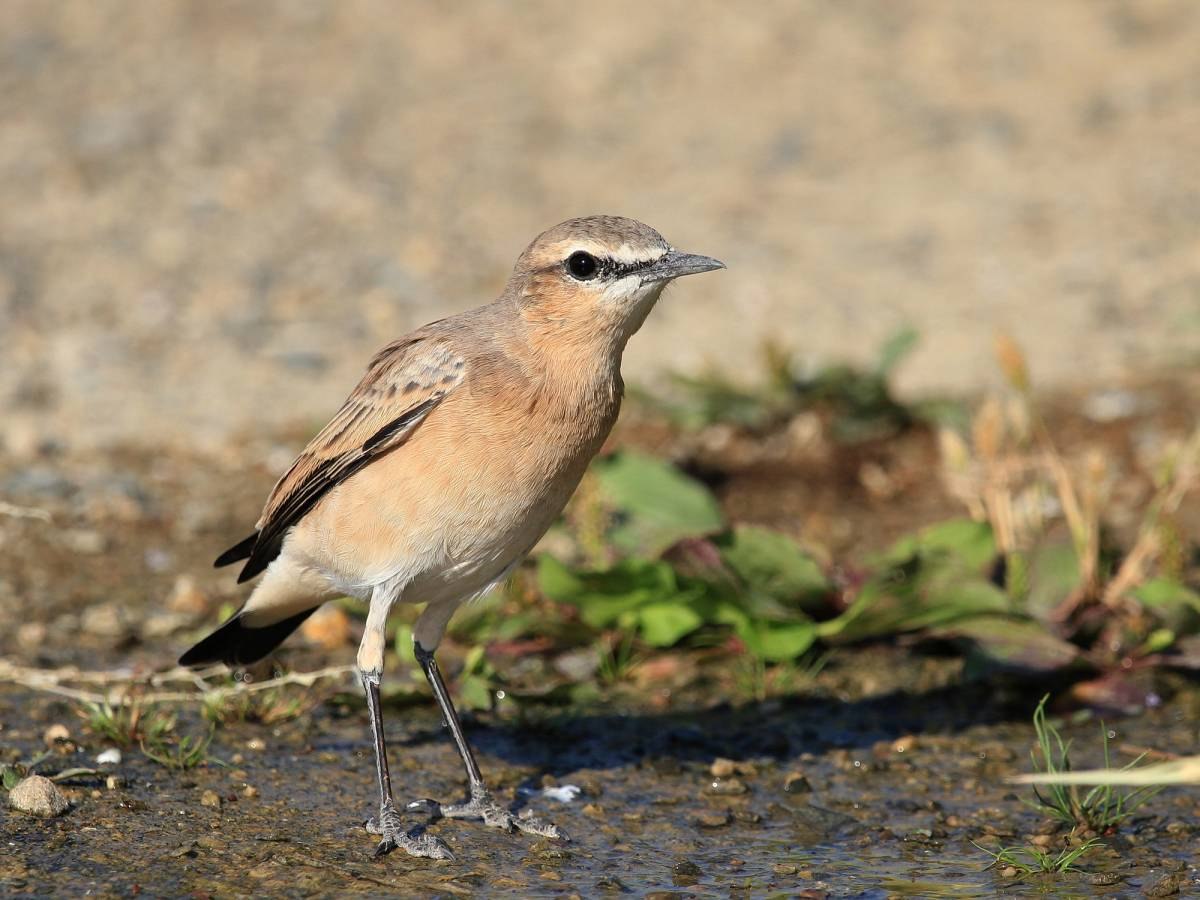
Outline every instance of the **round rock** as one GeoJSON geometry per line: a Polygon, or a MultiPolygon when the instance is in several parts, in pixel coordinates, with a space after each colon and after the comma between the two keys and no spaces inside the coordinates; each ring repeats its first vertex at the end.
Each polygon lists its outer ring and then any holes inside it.
{"type": "Polygon", "coordinates": [[[33,775],[21,781],[9,793],[9,803],[13,808],[39,817],[49,818],[63,814],[69,807],[69,802],[58,787],[46,777],[33,775]]]}

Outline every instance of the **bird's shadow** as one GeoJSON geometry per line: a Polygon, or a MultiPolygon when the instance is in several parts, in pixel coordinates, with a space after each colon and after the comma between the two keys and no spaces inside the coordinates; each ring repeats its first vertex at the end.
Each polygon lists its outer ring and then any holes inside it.
{"type": "MultiPolygon", "coordinates": [[[[705,709],[661,712],[549,711],[518,717],[470,716],[464,724],[470,741],[477,750],[513,765],[533,767],[555,777],[584,769],[603,770],[649,761],[664,766],[711,762],[715,758],[793,760],[805,753],[819,754],[838,748],[866,747],[908,735],[953,734],[973,726],[1028,720],[1038,694],[1030,685],[1000,688],[986,683],[970,683],[921,691],[898,690],[856,701],[800,696],[759,702],[721,703],[705,709]]],[[[442,728],[418,727],[397,743],[402,746],[447,740],[442,728]]]]}

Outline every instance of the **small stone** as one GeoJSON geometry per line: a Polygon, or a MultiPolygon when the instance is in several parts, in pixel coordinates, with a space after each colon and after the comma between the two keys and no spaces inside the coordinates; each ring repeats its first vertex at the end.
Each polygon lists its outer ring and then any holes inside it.
{"type": "Polygon", "coordinates": [[[705,813],[696,817],[695,824],[702,828],[718,828],[726,826],[730,823],[732,817],[728,811],[714,813],[705,813]]]}
{"type": "Polygon", "coordinates": [[[1180,891],[1180,879],[1178,875],[1170,874],[1164,876],[1148,887],[1143,892],[1145,896],[1150,898],[1165,897],[1177,895],[1180,891]]]}
{"type": "Polygon", "coordinates": [[[581,810],[583,814],[593,819],[602,820],[607,818],[606,813],[602,806],[592,803],[588,803],[581,810]]]}
{"type": "Polygon", "coordinates": [[[306,640],[328,650],[336,650],[350,643],[352,638],[352,630],[350,618],[340,607],[333,605],[322,606],[301,625],[301,632],[306,640]]]}
{"type": "Polygon", "coordinates": [[[87,607],[80,615],[80,629],[88,634],[103,637],[113,638],[123,636],[126,632],[126,626],[121,611],[115,603],[106,602],[87,607]]]}
{"type": "Polygon", "coordinates": [[[107,546],[107,541],[104,535],[96,531],[88,529],[70,529],[63,532],[61,536],[64,543],[72,552],[82,555],[96,555],[104,552],[107,546]]]}
{"type": "Polygon", "coordinates": [[[779,863],[772,866],[772,871],[777,875],[788,876],[797,874],[799,870],[796,865],[779,863]]]}
{"type": "Polygon", "coordinates": [[[797,772],[791,772],[785,777],[784,788],[785,793],[794,794],[810,793],[813,789],[808,779],[803,773],[797,772]]]}
{"type": "Polygon", "coordinates": [[[140,637],[146,641],[152,641],[170,636],[191,626],[194,617],[185,614],[167,611],[149,613],[141,624],[139,629],[140,637]]]}
{"type": "Polygon", "coordinates": [[[221,804],[221,798],[215,791],[209,790],[205,790],[202,795],[200,801],[202,806],[213,808],[220,808],[221,804]]]}
{"type": "Polygon", "coordinates": [[[255,787],[251,785],[246,785],[242,791],[242,796],[248,799],[252,799],[259,796],[259,790],[255,787]]]}
{"type": "Polygon", "coordinates": [[[105,782],[106,788],[110,791],[118,790],[124,787],[126,783],[125,778],[119,775],[108,775],[105,782]]]}
{"type": "Polygon", "coordinates": [[[261,752],[267,748],[265,742],[260,738],[253,738],[248,740],[246,745],[248,750],[261,752]]]}
{"type": "Polygon", "coordinates": [[[724,758],[716,758],[710,766],[710,774],[715,778],[726,778],[735,774],[736,768],[735,763],[731,760],[724,758]]]}
{"type": "Polygon", "coordinates": [[[748,787],[740,779],[731,777],[732,778],[718,778],[711,781],[706,790],[707,793],[714,795],[739,795],[748,792],[748,787]]]}
{"type": "Polygon", "coordinates": [[[99,765],[119,765],[122,760],[122,755],[120,749],[115,748],[109,748],[103,751],[96,756],[96,763],[99,765]]]}
{"type": "Polygon", "coordinates": [[[210,598],[198,588],[193,578],[188,575],[180,575],[176,579],[166,603],[167,609],[172,612],[185,615],[192,618],[197,618],[205,615],[209,612],[211,604],[210,598]]]}
{"type": "Polygon", "coordinates": [[[18,645],[25,650],[38,650],[44,643],[47,636],[47,626],[40,622],[28,622],[21,625],[17,628],[16,637],[18,645]]]}
{"type": "Polygon", "coordinates": [[[52,748],[70,741],[70,735],[66,726],[60,723],[55,723],[48,727],[43,734],[43,742],[48,748],[52,748]]]}
{"type": "Polygon", "coordinates": [[[1012,866],[1008,866],[1003,869],[1000,872],[1001,877],[1008,878],[1015,878],[1019,873],[1018,869],[1012,866]]]}
{"type": "Polygon", "coordinates": [[[58,787],[45,776],[31,775],[20,782],[9,792],[9,803],[14,809],[44,818],[54,817],[63,814],[69,807],[69,802],[58,787]]]}
{"type": "Polygon", "coordinates": [[[893,742],[892,749],[895,753],[907,753],[917,748],[918,743],[917,738],[912,735],[906,735],[893,742]]]}

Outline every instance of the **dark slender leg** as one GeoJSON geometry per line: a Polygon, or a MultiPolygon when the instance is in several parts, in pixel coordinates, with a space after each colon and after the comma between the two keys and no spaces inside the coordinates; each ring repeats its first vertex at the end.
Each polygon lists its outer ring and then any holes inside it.
{"type": "Polygon", "coordinates": [[[378,817],[367,822],[366,829],[369,833],[380,835],[381,839],[373,856],[377,858],[397,848],[403,849],[411,855],[439,859],[453,859],[453,855],[444,843],[431,835],[424,834],[421,828],[406,830],[399,814],[394,805],[383,727],[379,688],[380,676],[379,672],[365,672],[361,675],[366,695],[375,753],[380,796],[380,813],[378,817]]]}
{"type": "Polygon", "coordinates": [[[384,735],[380,699],[380,690],[378,676],[365,676],[363,680],[372,732],[381,802],[381,805],[393,801],[393,796],[384,735]]]}
{"type": "MultiPolygon", "coordinates": [[[[439,806],[440,815],[447,818],[482,818],[485,824],[511,831],[516,828],[528,833],[566,840],[570,838],[556,826],[528,814],[516,816],[497,802],[486,787],[477,763],[466,739],[460,722],[432,651],[428,651],[414,641],[415,656],[429,682],[445,723],[449,727],[458,752],[464,764],[470,785],[470,799],[465,803],[439,806]]],[[[426,801],[418,801],[413,807],[427,805],[426,801]]]]}

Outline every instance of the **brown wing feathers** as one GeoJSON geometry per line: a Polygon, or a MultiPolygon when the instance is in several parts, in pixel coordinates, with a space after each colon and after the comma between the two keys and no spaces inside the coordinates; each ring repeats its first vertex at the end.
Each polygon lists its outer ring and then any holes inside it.
{"type": "Polygon", "coordinates": [[[259,530],[216,558],[217,567],[248,559],[238,578],[239,584],[262,572],[279,554],[286,534],[325,494],[376,459],[402,445],[420,423],[463,378],[464,366],[462,359],[440,343],[417,337],[395,342],[373,359],[367,373],[331,422],[310,443],[276,485],[257,526],[259,530]]]}

